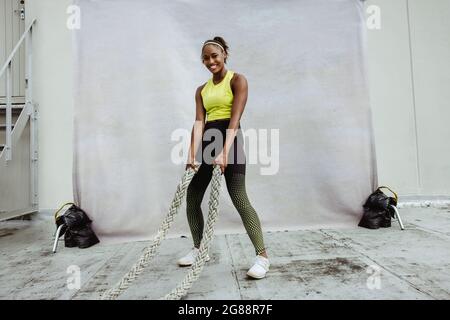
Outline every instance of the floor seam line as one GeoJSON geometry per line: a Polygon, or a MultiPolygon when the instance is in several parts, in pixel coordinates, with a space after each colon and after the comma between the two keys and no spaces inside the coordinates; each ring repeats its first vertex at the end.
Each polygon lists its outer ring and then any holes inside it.
{"type": "Polygon", "coordinates": [[[239,295],[241,300],[243,300],[240,283],[237,277],[237,273],[235,270],[235,266],[232,254],[231,249],[228,242],[228,237],[229,236],[225,235],[225,241],[230,257],[232,268],[232,272],[235,280],[238,287],[239,295]]]}

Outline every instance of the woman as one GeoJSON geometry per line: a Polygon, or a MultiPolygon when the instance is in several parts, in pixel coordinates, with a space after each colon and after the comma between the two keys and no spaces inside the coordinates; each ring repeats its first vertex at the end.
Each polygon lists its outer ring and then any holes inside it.
{"type": "Polygon", "coordinates": [[[225,65],[228,57],[228,46],[220,36],[204,42],[202,49],[202,62],[212,74],[212,78],[196,90],[195,98],[196,102],[196,120],[192,130],[190,148],[186,168],[191,167],[198,171],[192,180],[187,191],[187,216],[195,247],[184,257],[178,260],[178,265],[183,266],[192,265],[198,252],[203,232],[204,224],[201,203],[206,189],[212,177],[213,165],[218,163],[225,178],[228,192],[234,205],[241,217],[247,232],[255,248],[256,256],[255,263],[246,274],[253,278],[260,279],[265,277],[270,265],[264,244],[261,226],[259,219],[247,196],[245,186],[245,156],[243,146],[243,139],[239,124],[247,99],[248,92],[247,79],[242,75],[226,69],[225,65]],[[205,150],[214,141],[221,146],[210,154],[212,160],[208,161],[205,150]],[[201,162],[200,168],[195,164],[196,160],[201,162]],[[208,130],[216,139],[210,139],[208,130]],[[223,136],[214,136],[217,132],[223,136]],[[199,148],[201,142],[202,148],[199,148]]]}

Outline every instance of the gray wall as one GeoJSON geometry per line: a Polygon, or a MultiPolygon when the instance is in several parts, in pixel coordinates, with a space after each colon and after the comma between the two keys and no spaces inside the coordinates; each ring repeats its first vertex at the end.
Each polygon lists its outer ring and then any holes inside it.
{"type": "MultiPolygon", "coordinates": [[[[448,103],[450,96],[450,40],[450,0],[372,0],[366,2],[365,6],[378,5],[381,9],[381,30],[368,30],[368,52],[370,91],[376,142],[379,184],[392,187],[404,196],[441,196],[450,195],[450,148],[445,143],[450,137],[450,129],[444,122],[450,119],[450,110],[448,103]]],[[[39,169],[40,209],[53,209],[72,197],[72,74],[71,33],[66,27],[66,10],[71,0],[40,0],[27,2],[27,22],[35,16],[38,20],[34,33],[35,61],[34,65],[35,85],[35,99],[39,104],[40,115],[39,126],[39,139],[40,161],[39,169]]]]}
{"type": "Polygon", "coordinates": [[[379,183],[391,186],[403,195],[420,195],[433,196],[450,194],[450,149],[447,142],[450,137],[450,128],[446,123],[450,118],[450,110],[448,102],[450,97],[450,21],[450,0],[425,1],[421,0],[368,0],[366,5],[378,5],[381,9],[381,29],[368,31],[370,91],[374,122],[379,178],[379,183]]]}
{"type": "Polygon", "coordinates": [[[37,18],[33,31],[33,71],[34,83],[33,92],[35,102],[39,104],[38,134],[39,154],[39,209],[53,209],[73,199],[72,190],[72,170],[73,126],[72,75],[71,32],[66,26],[67,6],[71,4],[71,0],[35,0],[26,2],[26,26],[33,18],[37,18]]]}

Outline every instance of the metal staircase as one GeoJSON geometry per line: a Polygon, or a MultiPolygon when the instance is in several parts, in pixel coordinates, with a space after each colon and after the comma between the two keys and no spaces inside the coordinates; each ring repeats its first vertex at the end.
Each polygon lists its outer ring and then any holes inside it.
{"type": "MultiPolygon", "coordinates": [[[[2,102],[0,102],[0,154],[1,152],[5,148],[6,138],[6,131],[7,127],[6,120],[6,114],[7,110],[6,109],[6,103],[2,102]]],[[[12,103],[12,119],[11,130],[13,130],[18,117],[25,106],[24,103],[14,102],[16,103],[12,103]]]]}
{"type": "Polygon", "coordinates": [[[6,76],[6,96],[0,100],[0,220],[8,219],[38,211],[37,164],[37,105],[33,102],[32,87],[32,29],[36,20],[33,20],[23,34],[0,70],[0,78],[6,76]],[[12,97],[12,61],[22,45],[25,45],[25,97],[12,97]]]}

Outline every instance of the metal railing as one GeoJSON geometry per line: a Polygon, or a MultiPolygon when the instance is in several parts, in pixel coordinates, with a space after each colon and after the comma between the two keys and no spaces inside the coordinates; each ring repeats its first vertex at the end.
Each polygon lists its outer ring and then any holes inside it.
{"type": "MultiPolygon", "coordinates": [[[[37,127],[36,123],[37,117],[37,112],[35,104],[33,102],[33,95],[32,60],[33,55],[32,40],[32,32],[36,19],[33,19],[22,35],[9,56],[0,70],[0,79],[5,73],[6,77],[6,87],[5,144],[0,152],[0,159],[4,159],[7,163],[11,161],[14,155],[13,151],[14,139],[14,135],[19,136],[22,130],[24,130],[29,117],[30,123],[30,167],[31,181],[30,186],[31,204],[33,207],[38,205],[37,180],[37,127]],[[25,44],[25,104],[18,119],[14,125],[12,122],[12,60],[24,42],[25,44]]],[[[0,220],[3,218],[0,215],[0,220]]]]}

